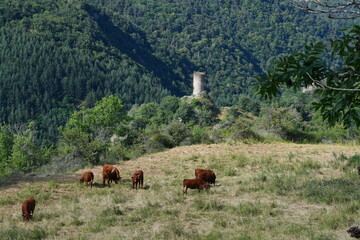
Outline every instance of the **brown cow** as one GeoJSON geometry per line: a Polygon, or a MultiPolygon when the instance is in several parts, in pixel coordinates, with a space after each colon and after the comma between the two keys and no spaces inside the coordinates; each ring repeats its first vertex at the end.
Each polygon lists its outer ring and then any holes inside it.
{"type": "Polygon", "coordinates": [[[114,181],[117,185],[118,181],[120,181],[121,177],[120,178],[119,170],[115,167],[111,165],[105,164],[103,167],[103,174],[102,172],[103,180],[103,184],[105,187],[105,180],[107,179],[108,185],[110,188],[110,182],[114,181]]]}
{"type": "Polygon", "coordinates": [[[216,177],[215,173],[211,170],[207,169],[195,169],[195,174],[196,178],[201,179],[209,183],[210,184],[214,184],[215,186],[216,177]]]}
{"type": "Polygon", "coordinates": [[[212,172],[214,172],[212,170],[208,169],[195,169],[195,177],[197,177],[200,173],[205,171],[212,172]]]}
{"type": "Polygon", "coordinates": [[[350,237],[359,238],[360,238],[360,228],[357,226],[352,226],[354,227],[350,227],[347,231],[349,234],[350,232],[350,237]]]}
{"type": "Polygon", "coordinates": [[[142,170],[137,170],[133,173],[132,177],[133,189],[135,185],[136,191],[137,189],[138,184],[139,186],[139,187],[143,188],[143,184],[144,174],[142,170]]]}
{"type": "Polygon", "coordinates": [[[183,193],[186,193],[187,195],[187,190],[188,188],[193,189],[198,189],[199,193],[204,187],[207,190],[209,190],[210,186],[207,182],[201,179],[184,179],[183,182],[183,193]]]}
{"type": "Polygon", "coordinates": [[[89,182],[92,189],[94,178],[94,174],[90,171],[86,171],[86,173],[85,171],[80,179],[80,183],[84,183],[85,181],[86,185],[87,187],[89,182]]]}
{"type": "Polygon", "coordinates": [[[35,200],[32,198],[28,198],[30,199],[25,200],[22,205],[22,214],[24,221],[29,221],[32,217],[34,212],[35,206],[35,200]]]}

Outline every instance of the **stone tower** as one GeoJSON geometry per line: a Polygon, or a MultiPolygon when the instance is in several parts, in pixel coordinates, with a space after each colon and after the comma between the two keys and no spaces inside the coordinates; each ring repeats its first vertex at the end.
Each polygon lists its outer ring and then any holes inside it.
{"type": "Polygon", "coordinates": [[[194,72],[193,79],[193,96],[200,96],[201,92],[204,91],[205,75],[205,73],[203,72],[194,72]]]}

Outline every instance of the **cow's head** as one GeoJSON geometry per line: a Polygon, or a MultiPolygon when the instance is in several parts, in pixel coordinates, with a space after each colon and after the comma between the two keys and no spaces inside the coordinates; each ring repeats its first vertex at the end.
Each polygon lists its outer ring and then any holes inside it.
{"type": "Polygon", "coordinates": [[[202,187],[203,188],[205,188],[205,190],[209,190],[211,186],[207,183],[207,182],[203,184],[202,187]]]}
{"type": "Polygon", "coordinates": [[[114,167],[111,172],[112,177],[111,177],[117,185],[118,182],[118,180],[119,182],[121,178],[119,172],[119,170],[118,169],[114,167]]]}
{"type": "Polygon", "coordinates": [[[32,215],[30,214],[23,214],[23,217],[24,221],[29,221],[31,219],[32,215]]]}

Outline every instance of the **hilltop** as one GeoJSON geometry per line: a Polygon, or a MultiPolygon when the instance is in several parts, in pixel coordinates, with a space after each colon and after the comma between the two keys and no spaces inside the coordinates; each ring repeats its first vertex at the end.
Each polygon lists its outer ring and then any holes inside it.
{"type": "Polygon", "coordinates": [[[135,160],[123,161],[116,164],[123,178],[122,183],[109,187],[101,187],[101,166],[91,169],[95,174],[95,186],[91,189],[79,184],[77,179],[85,169],[76,172],[72,177],[64,176],[63,180],[43,180],[28,182],[20,182],[1,188],[0,205],[0,239],[94,239],[98,238],[109,239],[262,239],[350,239],[346,231],[348,227],[359,224],[358,212],[360,208],[358,190],[358,175],[353,165],[360,163],[358,147],[354,146],[276,143],[264,144],[227,144],[197,145],[174,148],[170,150],[141,157],[135,160]],[[208,192],[189,191],[187,196],[183,196],[181,189],[182,179],[194,177],[194,169],[199,167],[214,169],[217,175],[217,184],[208,192]],[[34,197],[38,201],[33,222],[25,223],[21,221],[20,208],[22,200],[28,197],[34,197]],[[131,189],[130,175],[137,168],[143,169],[145,174],[145,188],[138,191],[131,189]]]}

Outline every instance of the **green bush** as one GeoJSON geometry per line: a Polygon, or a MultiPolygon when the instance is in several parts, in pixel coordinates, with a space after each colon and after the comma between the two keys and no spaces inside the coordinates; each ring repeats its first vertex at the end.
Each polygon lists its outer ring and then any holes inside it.
{"type": "Polygon", "coordinates": [[[165,127],[165,132],[169,137],[175,146],[183,145],[181,144],[186,138],[190,138],[192,137],[191,132],[185,124],[181,122],[175,122],[165,127]]]}
{"type": "Polygon", "coordinates": [[[121,160],[129,160],[131,157],[131,151],[120,142],[115,142],[108,148],[106,157],[105,158],[107,163],[109,164],[113,164],[120,161],[121,160]]]}
{"type": "Polygon", "coordinates": [[[204,127],[194,126],[192,129],[192,142],[195,144],[199,144],[201,143],[208,144],[212,143],[209,131],[209,129],[204,127]]]}
{"type": "Polygon", "coordinates": [[[261,139],[261,137],[252,130],[252,127],[254,123],[254,121],[248,118],[241,117],[236,120],[236,121],[229,129],[229,138],[233,140],[237,140],[252,139],[260,141],[261,139]]]}
{"type": "Polygon", "coordinates": [[[184,123],[191,123],[195,122],[196,118],[195,113],[193,107],[188,103],[184,101],[181,101],[177,110],[174,115],[174,120],[180,121],[184,123]]]}
{"type": "Polygon", "coordinates": [[[240,110],[247,112],[250,112],[254,114],[254,115],[258,115],[260,111],[260,103],[256,100],[255,100],[248,96],[243,94],[240,94],[239,96],[237,105],[239,106],[240,110]]]}

